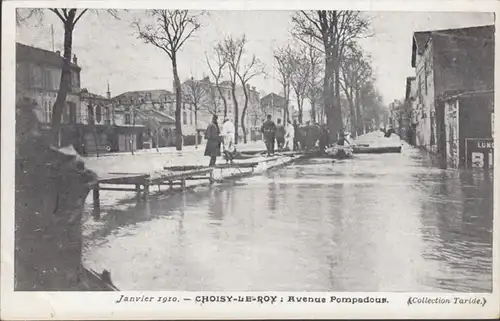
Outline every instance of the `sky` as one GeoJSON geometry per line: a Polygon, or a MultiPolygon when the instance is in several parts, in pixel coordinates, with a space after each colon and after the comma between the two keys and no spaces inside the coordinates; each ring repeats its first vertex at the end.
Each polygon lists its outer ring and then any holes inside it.
{"type": "MultiPolygon", "coordinates": [[[[78,23],[74,30],[73,51],[78,58],[78,64],[82,67],[81,78],[81,87],[104,96],[109,82],[112,97],[127,91],[158,89],[172,90],[172,67],[169,57],[161,50],[137,38],[131,23],[134,19],[146,19],[142,10],[119,11],[120,21],[102,11],[95,13],[86,13],[78,23]]],[[[247,38],[246,53],[248,59],[254,54],[266,65],[267,75],[253,78],[250,84],[263,93],[280,92],[282,87],[274,77],[273,66],[273,52],[277,47],[285,45],[292,40],[290,35],[292,11],[211,11],[201,19],[202,26],[196,33],[195,37],[187,41],[179,54],[178,70],[181,81],[191,77],[198,78],[210,75],[205,59],[205,53],[210,54],[214,46],[226,36],[238,37],[245,34],[247,38]]],[[[396,12],[365,12],[371,23],[371,37],[360,40],[361,46],[370,57],[376,80],[376,86],[386,104],[394,100],[403,98],[405,94],[406,77],[415,75],[411,65],[412,34],[416,31],[464,27],[493,24],[495,19],[492,13],[452,12],[396,12]]],[[[48,50],[63,50],[63,25],[52,12],[47,11],[40,22],[36,19],[16,30],[16,41],[48,50]]]]}

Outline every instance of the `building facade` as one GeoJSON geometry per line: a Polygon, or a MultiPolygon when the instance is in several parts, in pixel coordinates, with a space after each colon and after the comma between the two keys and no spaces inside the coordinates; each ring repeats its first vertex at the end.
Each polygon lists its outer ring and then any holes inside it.
{"type": "MultiPolygon", "coordinates": [[[[448,118],[459,117],[460,129],[464,135],[471,135],[483,127],[485,122],[491,124],[492,108],[477,107],[487,100],[480,97],[494,90],[494,26],[481,26],[477,27],[419,32],[415,32],[413,38],[412,65],[415,69],[416,77],[416,98],[414,110],[417,144],[430,152],[437,153],[445,159],[459,154],[454,152],[453,142],[449,142],[450,137],[461,140],[456,146],[465,146],[464,140],[468,137],[449,133],[454,127],[448,125],[448,118]],[[473,100],[478,100],[477,104],[473,103],[461,104],[472,110],[462,111],[460,107],[451,107],[458,102],[453,97],[466,93],[473,100]],[[483,121],[474,121],[464,115],[481,112],[483,121]],[[456,117],[454,110],[459,111],[456,117]]],[[[461,164],[460,159],[447,162],[461,164]]],[[[491,134],[481,132],[481,135],[490,137],[491,134]]]]}
{"type": "MultiPolygon", "coordinates": [[[[60,52],[54,52],[25,45],[20,43],[16,43],[16,97],[27,97],[35,101],[37,106],[35,111],[41,123],[50,128],[52,121],[52,116],[53,108],[59,89],[63,64],[64,62],[60,52]]],[[[71,78],[70,89],[67,95],[65,107],[62,116],[62,124],[74,124],[81,123],[80,88],[80,73],[81,69],[77,64],[76,55],[70,65],[71,78]]]]}
{"type": "Polygon", "coordinates": [[[286,102],[285,98],[275,93],[271,93],[261,98],[260,102],[262,111],[266,115],[271,115],[273,120],[281,119],[283,121],[285,118],[285,110],[286,102]]]}
{"type": "MultiPolygon", "coordinates": [[[[230,81],[221,81],[218,88],[207,76],[200,80],[189,79],[182,84],[184,99],[187,103],[188,108],[193,109],[193,100],[197,100],[198,105],[197,116],[197,130],[201,138],[209,123],[213,115],[218,115],[220,125],[226,115],[235,124],[235,106],[232,94],[232,87],[230,81]],[[225,116],[224,100],[225,100],[227,108],[225,116]]],[[[245,113],[244,124],[246,131],[246,138],[250,139],[253,133],[260,125],[262,121],[262,115],[260,105],[260,94],[255,88],[247,84],[248,105],[245,113]]],[[[245,102],[245,93],[242,86],[237,85],[235,89],[235,94],[238,107],[238,133],[241,141],[243,138],[243,132],[241,124],[241,120],[245,102]]]]}

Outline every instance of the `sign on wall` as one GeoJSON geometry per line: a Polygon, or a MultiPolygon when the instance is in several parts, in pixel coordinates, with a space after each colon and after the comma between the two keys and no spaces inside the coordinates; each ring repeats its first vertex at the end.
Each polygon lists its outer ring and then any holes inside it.
{"type": "Polygon", "coordinates": [[[494,144],[493,139],[486,138],[482,139],[474,138],[465,138],[465,146],[466,166],[470,168],[493,168],[493,162],[494,164],[493,156],[494,144]]]}

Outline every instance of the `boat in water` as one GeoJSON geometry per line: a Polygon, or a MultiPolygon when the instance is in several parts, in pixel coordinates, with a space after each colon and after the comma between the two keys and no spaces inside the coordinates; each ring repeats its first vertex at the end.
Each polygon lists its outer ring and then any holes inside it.
{"type": "Polygon", "coordinates": [[[372,154],[393,153],[401,153],[402,147],[403,146],[380,146],[376,147],[366,146],[354,146],[352,150],[354,154],[372,154]]]}
{"type": "Polygon", "coordinates": [[[350,146],[343,146],[335,145],[331,147],[326,149],[326,154],[330,157],[337,159],[343,159],[352,158],[353,152],[353,148],[350,146]]]}

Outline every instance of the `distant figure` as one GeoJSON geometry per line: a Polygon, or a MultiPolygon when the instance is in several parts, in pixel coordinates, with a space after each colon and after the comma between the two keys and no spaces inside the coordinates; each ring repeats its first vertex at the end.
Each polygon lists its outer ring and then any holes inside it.
{"type": "Polygon", "coordinates": [[[329,145],[329,132],[328,128],[326,124],[325,124],[321,126],[321,129],[319,139],[319,145],[320,153],[323,154],[325,153],[327,145],[328,147],[329,145]]]}
{"type": "Polygon", "coordinates": [[[269,156],[274,155],[274,144],[276,133],[276,126],[274,122],[271,120],[272,116],[271,115],[267,115],[267,119],[263,124],[261,128],[261,132],[263,133],[265,142],[266,143],[267,155],[269,156]]]}
{"type": "Polygon", "coordinates": [[[223,149],[224,157],[226,161],[226,164],[229,160],[232,164],[233,161],[235,149],[234,141],[235,127],[233,123],[226,117],[222,126],[221,134],[223,141],[223,149]]]}
{"type": "Polygon", "coordinates": [[[301,137],[300,129],[299,125],[295,119],[293,122],[294,132],[295,136],[294,134],[293,149],[295,151],[296,151],[300,150],[299,141],[301,137]]]}
{"type": "Polygon", "coordinates": [[[342,146],[347,142],[350,146],[350,142],[346,139],[346,137],[345,133],[343,129],[342,128],[339,132],[338,137],[337,145],[342,146]]]}
{"type": "Polygon", "coordinates": [[[212,118],[212,122],[208,126],[205,133],[205,138],[207,141],[206,147],[204,155],[210,157],[210,161],[209,166],[211,167],[215,166],[216,158],[221,155],[220,147],[221,141],[220,131],[219,126],[217,122],[218,118],[215,114],[212,118]]]}
{"type": "Polygon", "coordinates": [[[283,125],[281,123],[281,119],[277,119],[276,132],[276,139],[278,150],[280,151],[283,149],[285,141],[285,129],[283,125]]]}
{"type": "Polygon", "coordinates": [[[291,122],[289,120],[288,123],[286,127],[285,141],[284,146],[284,150],[292,150],[294,149],[295,129],[291,122]]]}
{"type": "Polygon", "coordinates": [[[387,130],[386,129],[384,137],[389,138],[393,133],[394,135],[395,131],[392,126],[393,125],[388,125],[387,130]]]}

